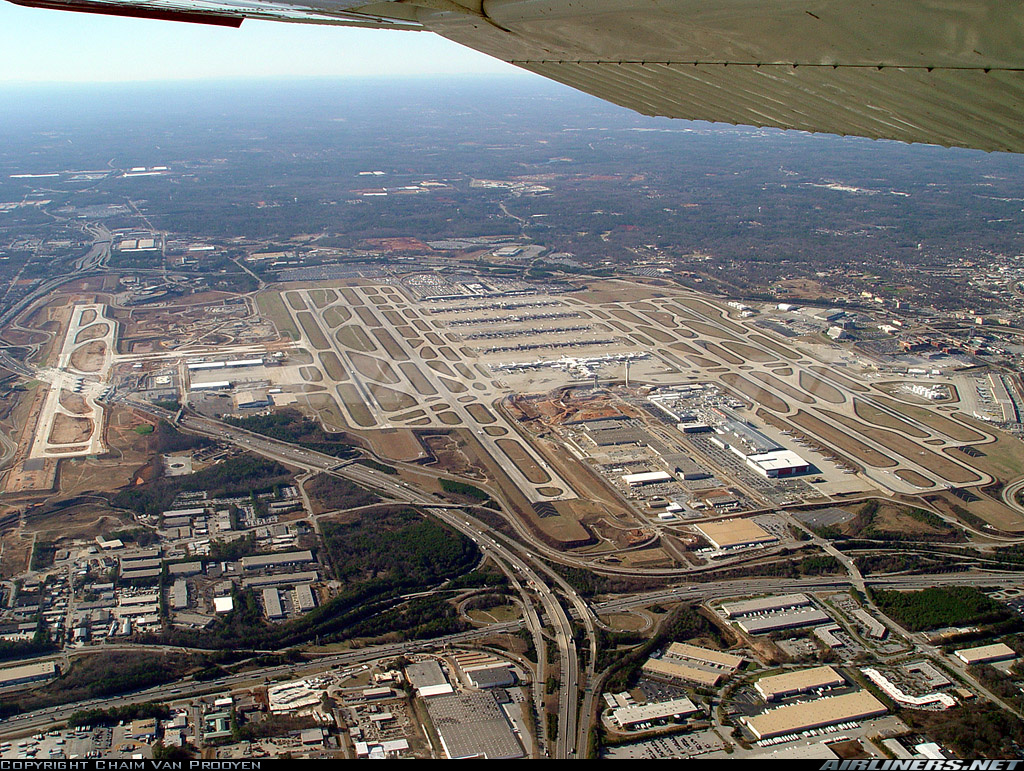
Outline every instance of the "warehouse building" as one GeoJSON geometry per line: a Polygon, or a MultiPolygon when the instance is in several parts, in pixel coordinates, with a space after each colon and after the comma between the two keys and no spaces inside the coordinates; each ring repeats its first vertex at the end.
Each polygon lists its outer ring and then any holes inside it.
{"type": "Polygon", "coordinates": [[[285,586],[296,586],[300,584],[307,584],[318,580],[318,575],[317,571],[302,571],[304,572],[286,573],[271,575],[266,575],[243,578],[242,583],[243,588],[274,586],[280,587],[285,586]]]}
{"type": "Polygon", "coordinates": [[[620,707],[612,711],[612,718],[621,728],[630,729],[656,721],[677,718],[684,718],[699,713],[699,708],[688,698],[683,697],[668,701],[620,707]]]}
{"type": "Polygon", "coordinates": [[[645,472],[647,473],[629,474],[622,476],[622,481],[630,487],[636,487],[651,484],[664,483],[672,481],[673,477],[669,474],[665,472],[645,472]]]}
{"type": "Polygon", "coordinates": [[[787,450],[776,450],[763,453],[748,455],[745,459],[746,465],[766,478],[782,478],[807,473],[810,469],[810,464],[794,452],[787,450]]]}
{"type": "Polygon", "coordinates": [[[724,679],[735,673],[744,661],[743,657],[682,643],[672,643],[661,658],[649,658],[642,668],[643,672],[649,676],[660,679],[689,681],[710,687],[715,687],[724,679]]]}
{"type": "Polygon", "coordinates": [[[307,612],[315,608],[317,605],[311,584],[300,584],[295,587],[296,599],[296,605],[300,612],[307,612]]]}
{"type": "Polygon", "coordinates": [[[277,588],[273,587],[268,587],[263,589],[263,599],[266,617],[270,620],[278,620],[283,619],[285,615],[281,602],[280,595],[277,588]]]}
{"type": "Polygon", "coordinates": [[[1003,642],[989,645],[966,649],[955,650],[955,655],[967,665],[1004,661],[1016,658],[1018,654],[1003,642]]]}
{"type": "Polygon", "coordinates": [[[490,691],[442,695],[430,698],[426,702],[427,710],[447,757],[451,759],[477,758],[492,759],[511,759],[524,757],[525,753],[515,736],[504,712],[490,691]]]}
{"type": "Polygon", "coordinates": [[[55,663],[51,661],[45,661],[0,669],[0,687],[5,687],[29,683],[49,679],[56,676],[57,672],[55,663]]]}
{"type": "Polygon", "coordinates": [[[307,550],[288,552],[274,554],[242,557],[241,562],[244,570],[254,570],[308,563],[313,561],[312,551],[307,550]]]}
{"type": "Polygon", "coordinates": [[[694,526],[716,549],[736,548],[746,546],[776,542],[778,538],[770,534],[752,520],[746,519],[732,519],[721,521],[704,523],[694,526]]]}
{"type": "Polygon", "coordinates": [[[755,683],[755,688],[765,701],[776,701],[791,696],[845,686],[846,682],[842,675],[830,666],[822,666],[809,669],[800,670],[762,678],[755,683]]]}
{"type": "Polygon", "coordinates": [[[727,617],[731,619],[741,616],[807,606],[811,604],[810,599],[803,593],[780,595],[725,604],[721,606],[727,617]]]}
{"type": "Polygon", "coordinates": [[[210,390],[226,390],[232,388],[232,383],[229,381],[210,381],[212,382],[198,383],[192,383],[189,389],[193,391],[210,390]]]}
{"type": "Polygon", "coordinates": [[[746,617],[739,620],[737,624],[743,631],[749,634],[765,634],[773,631],[798,628],[833,622],[832,618],[825,613],[815,608],[806,608],[772,613],[762,616],[746,617]]]}
{"type": "Polygon", "coordinates": [[[806,731],[827,726],[859,721],[885,714],[888,709],[866,690],[852,693],[819,699],[809,702],[782,706],[756,716],[741,718],[756,738],[762,740],[806,731]]]}

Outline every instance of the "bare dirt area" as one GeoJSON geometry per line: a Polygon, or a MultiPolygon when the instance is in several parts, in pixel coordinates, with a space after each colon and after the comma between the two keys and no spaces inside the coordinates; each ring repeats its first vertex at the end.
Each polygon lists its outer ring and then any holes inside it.
{"type": "Polygon", "coordinates": [[[551,480],[550,475],[537,464],[518,441],[510,439],[499,439],[494,442],[525,477],[534,484],[548,484],[551,480]]]}
{"type": "MultiPolygon", "coordinates": [[[[105,323],[93,324],[80,330],[76,336],[74,342],[76,344],[83,343],[90,340],[103,337],[109,333],[110,329],[110,324],[105,323]]],[[[90,309],[85,312],[96,313],[90,309]]]]}
{"type": "Polygon", "coordinates": [[[63,538],[93,538],[99,535],[115,531],[133,522],[130,516],[115,511],[101,503],[97,502],[55,509],[43,514],[31,516],[26,522],[25,529],[36,533],[38,538],[47,541],[57,541],[63,538]]]}
{"type": "Polygon", "coordinates": [[[78,348],[71,354],[70,361],[71,367],[81,372],[97,372],[102,368],[107,347],[105,342],[96,340],[78,348]]]}
{"type": "Polygon", "coordinates": [[[8,532],[0,537],[0,578],[11,578],[28,570],[31,556],[32,540],[14,532],[8,532]]]}
{"type": "Polygon", "coordinates": [[[97,317],[97,310],[89,308],[83,311],[79,324],[81,326],[85,326],[93,323],[97,317]]]}
{"type": "Polygon", "coordinates": [[[92,433],[94,425],[92,419],[71,417],[61,413],[57,413],[54,418],[49,437],[49,443],[63,445],[76,444],[86,441],[92,433]]]}
{"type": "Polygon", "coordinates": [[[92,410],[87,404],[85,399],[81,394],[77,394],[66,390],[62,390],[59,397],[59,401],[62,406],[69,411],[78,415],[82,415],[91,414],[92,410]]]}
{"type": "Polygon", "coordinates": [[[368,432],[366,437],[375,453],[386,459],[402,462],[410,462],[418,460],[426,456],[426,452],[415,434],[411,431],[403,429],[388,429],[383,431],[368,432]]]}

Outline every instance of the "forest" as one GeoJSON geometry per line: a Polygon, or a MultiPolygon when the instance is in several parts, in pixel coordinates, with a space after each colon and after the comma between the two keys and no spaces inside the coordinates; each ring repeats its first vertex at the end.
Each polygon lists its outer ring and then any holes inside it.
{"type": "Polygon", "coordinates": [[[271,491],[281,485],[291,482],[293,475],[282,464],[247,453],[242,453],[219,463],[186,476],[162,478],[140,485],[123,488],[111,497],[111,504],[117,507],[129,509],[139,514],[157,516],[171,508],[174,500],[179,493],[205,491],[209,498],[253,495],[271,491]]]}

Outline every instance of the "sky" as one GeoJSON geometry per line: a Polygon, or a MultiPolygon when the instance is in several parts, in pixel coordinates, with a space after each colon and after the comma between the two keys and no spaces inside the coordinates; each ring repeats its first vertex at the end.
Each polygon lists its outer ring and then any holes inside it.
{"type": "Polygon", "coordinates": [[[240,29],[220,28],[194,24],[118,18],[20,7],[0,0],[0,84],[246,79],[310,77],[421,76],[464,74],[508,74],[522,72],[516,68],[426,32],[399,32],[245,20],[240,29]]]}

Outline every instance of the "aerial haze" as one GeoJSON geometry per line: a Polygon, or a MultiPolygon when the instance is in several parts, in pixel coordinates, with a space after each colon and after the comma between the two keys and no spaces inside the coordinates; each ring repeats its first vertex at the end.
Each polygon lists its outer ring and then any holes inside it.
{"type": "Polygon", "coordinates": [[[1024,475],[1024,296],[1022,156],[653,118],[529,76],[436,62],[449,76],[378,69],[353,77],[291,65],[282,45],[278,70],[217,68],[217,78],[142,68],[144,82],[29,82],[19,75],[0,86],[0,710],[0,757],[25,759],[355,757],[779,758],[1018,757],[1022,750],[1024,475]]]}

